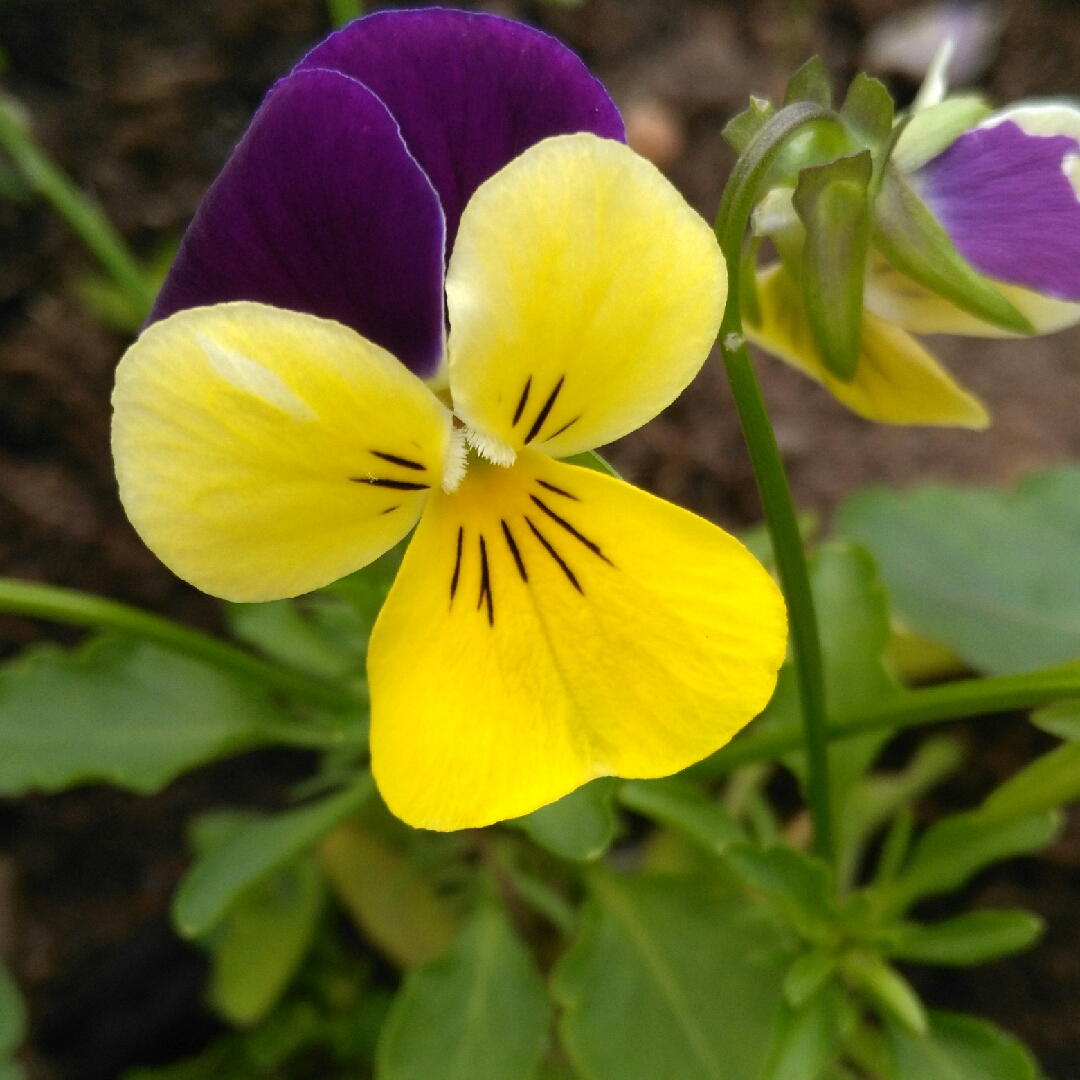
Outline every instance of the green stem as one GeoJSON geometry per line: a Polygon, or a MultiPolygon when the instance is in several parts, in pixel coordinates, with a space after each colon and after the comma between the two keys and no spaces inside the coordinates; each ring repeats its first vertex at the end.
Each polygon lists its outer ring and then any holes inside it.
{"type": "Polygon", "coordinates": [[[105,216],[50,159],[35,141],[17,114],[18,105],[10,100],[0,97],[0,145],[12,159],[27,182],[63,217],[127,295],[133,305],[148,314],[155,298],[155,290],[127,245],[105,216]]]}
{"type": "Polygon", "coordinates": [[[716,234],[728,266],[728,299],[719,335],[721,351],[759,489],[787,607],[804,723],[804,733],[809,763],[808,800],[814,831],[814,851],[823,858],[831,859],[833,849],[828,770],[826,702],[820,642],[810,580],[794,505],[782,460],[742,332],[740,274],[744,235],[762,183],[789,137],[809,123],[837,119],[827,109],[805,101],[785,108],[763,127],[737,163],[726,186],[716,225],[716,234]]]}
{"type": "MultiPolygon", "coordinates": [[[[884,729],[899,729],[954,719],[1036,708],[1063,699],[1080,697],[1080,665],[1069,664],[1032,673],[964,680],[932,687],[902,692],[870,709],[833,717],[826,731],[827,741],[837,741],[884,729]]],[[[793,725],[773,731],[749,734],[734,741],[691,769],[692,775],[702,778],[719,776],[752,762],[775,759],[799,747],[802,741],[801,729],[793,725]]]]}
{"type": "Polygon", "coordinates": [[[166,619],[114,601],[73,590],[0,577],[0,610],[93,629],[118,631],[162,646],[176,652],[206,661],[222,669],[256,681],[266,686],[328,707],[342,709],[357,706],[357,698],[343,689],[298,672],[280,667],[229,644],[166,619]]]}

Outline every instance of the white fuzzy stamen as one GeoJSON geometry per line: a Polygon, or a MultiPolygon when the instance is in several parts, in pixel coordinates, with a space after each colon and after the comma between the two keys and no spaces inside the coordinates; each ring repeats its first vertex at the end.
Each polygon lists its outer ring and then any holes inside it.
{"type": "Polygon", "coordinates": [[[318,419],[317,413],[301,398],[273,371],[238,351],[223,345],[202,332],[195,335],[199,345],[217,374],[236,389],[284,412],[298,422],[310,422],[318,419]]]}
{"type": "Polygon", "coordinates": [[[478,431],[468,426],[465,430],[465,437],[469,445],[481,456],[493,464],[504,467],[509,467],[513,465],[516,459],[516,452],[511,446],[492,436],[478,431]]]}
{"type": "Polygon", "coordinates": [[[451,494],[457,490],[465,476],[466,472],[467,453],[464,428],[452,428],[445,455],[441,481],[442,488],[447,494],[451,494]]]}

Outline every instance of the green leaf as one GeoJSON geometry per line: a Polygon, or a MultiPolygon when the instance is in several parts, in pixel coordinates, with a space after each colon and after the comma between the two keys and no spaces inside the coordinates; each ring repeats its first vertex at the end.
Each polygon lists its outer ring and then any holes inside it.
{"type": "Polygon", "coordinates": [[[896,1025],[888,1025],[887,1046],[895,1080],[1037,1080],[1039,1070],[1033,1058],[1020,1042],[988,1022],[960,1014],[934,1011],[929,1014],[929,1032],[921,1038],[896,1025]]]}
{"type": "Polygon", "coordinates": [[[901,912],[922,897],[954,891],[981,870],[994,863],[1039,849],[1051,841],[1060,828],[1060,816],[1052,811],[1012,820],[998,821],[984,819],[979,811],[950,816],[931,826],[919,839],[906,866],[892,882],[880,886],[877,891],[878,902],[885,912],[901,912]]]}
{"type": "Polygon", "coordinates": [[[0,1063],[0,1080],[25,1080],[26,1074],[22,1066],[18,1063],[14,1061],[4,1061],[0,1063]]]}
{"type": "Polygon", "coordinates": [[[746,832],[724,807],[718,802],[684,779],[675,777],[662,779],[628,781],[619,788],[618,797],[621,803],[630,809],[658,823],[675,829],[716,854],[721,854],[730,844],[747,840],[746,832]]]}
{"type": "Polygon", "coordinates": [[[1057,702],[1034,711],[1030,716],[1030,720],[1035,726],[1068,742],[1080,742],[1080,700],[1072,699],[1057,702]]]}
{"type": "Polygon", "coordinates": [[[846,957],[842,967],[843,976],[848,984],[861,990],[873,1005],[883,1019],[891,1019],[908,1031],[920,1035],[927,1031],[928,1023],[926,1012],[918,995],[906,980],[879,956],[874,953],[853,953],[846,957]]]}
{"type": "Polygon", "coordinates": [[[847,1004],[839,987],[832,983],[799,1008],[783,1005],[780,1009],[764,1068],[760,1080],[817,1080],[834,1059],[840,1046],[844,1015],[847,1004]]]}
{"type": "Polygon", "coordinates": [[[831,105],[832,95],[828,74],[820,56],[814,55],[793,74],[786,87],[783,103],[786,106],[796,102],[809,101],[819,104],[827,108],[831,105]]]}
{"type": "Polygon", "coordinates": [[[730,120],[723,129],[722,135],[726,142],[739,154],[743,153],[753,139],[775,113],[775,108],[768,100],[751,96],[748,108],[730,120]]]}
{"type": "Polygon", "coordinates": [[[1044,922],[1031,912],[1016,910],[986,910],[969,912],[930,926],[913,923],[906,923],[894,928],[884,948],[887,956],[907,962],[954,966],[968,966],[986,962],[1027,949],[1043,932],[1044,922]]]}
{"type": "Polygon", "coordinates": [[[655,876],[626,879],[598,869],[589,876],[590,892],[578,938],[555,970],[551,989],[564,1010],[560,1029],[561,1041],[577,1071],[587,1080],[656,1080],[661,1077],[695,1080],[757,1080],[781,1000],[782,978],[794,955],[794,944],[768,910],[716,886],[707,879],[655,876]]]}
{"type": "Polygon", "coordinates": [[[338,794],[309,806],[253,821],[235,828],[224,842],[211,848],[204,857],[198,859],[180,884],[172,903],[173,921],[180,934],[189,938],[203,935],[221,920],[244,891],[298,857],[344,819],[373,797],[376,789],[371,775],[365,772],[349,787],[338,794]]]}
{"type": "Polygon", "coordinates": [[[914,816],[910,806],[902,807],[894,818],[884,839],[875,873],[875,880],[879,883],[885,883],[893,880],[900,870],[908,854],[914,829],[914,816]]]}
{"type": "Polygon", "coordinates": [[[6,966],[0,961],[0,1060],[18,1049],[26,1036],[26,1011],[21,991],[6,966]]]}
{"type": "Polygon", "coordinates": [[[297,971],[310,946],[323,904],[324,890],[321,874],[312,859],[303,859],[286,866],[248,889],[238,898],[223,922],[215,931],[211,939],[212,965],[210,995],[213,1005],[229,1022],[240,1025],[251,1024],[262,1019],[276,1003],[297,971]]]}
{"type": "Polygon", "coordinates": [[[975,669],[997,674],[1029,671],[1080,657],[1080,468],[1068,467],[1033,475],[1009,493],[938,485],[923,486],[901,495],[874,488],[855,495],[839,509],[836,530],[873,551],[898,613],[921,636],[944,643],[975,669]]]}
{"type": "Polygon", "coordinates": [[[1033,325],[993,285],[975,271],[958,252],[945,230],[894,166],[890,163],[885,169],[881,190],[874,204],[873,244],[894,268],[977,318],[996,326],[1016,333],[1029,334],[1034,332],[1033,325]]]}
{"type": "Polygon", "coordinates": [[[870,774],[853,788],[838,826],[839,878],[846,885],[854,881],[864,843],[883,825],[905,806],[936,786],[960,765],[964,757],[964,745],[954,738],[944,736],[928,739],[919,746],[908,765],[898,772],[870,774]]]}
{"type": "Polygon", "coordinates": [[[502,910],[492,905],[483,905],[445,956],[409,973],[386,1021],[379,1044],[377,1074],[381,1080],[528,1080],[534,1075],[548,1039],[551,1011],[547,996],[528,952],[516,939],[502,910]]]}
{"type": "Polygon", "coordinates": [[[784,995],[786,1000],[793,1009],[799,1009],[815,995],[832,976],[837,967],[838,960],[834,953],[827,949],[810,949],[798,957],[786,974],[784,981],[784,995]]]}
{"type": "Polygon", "coordinates": [[[995,821],[1004,821],[1055,808],[1080,798],[1080,742],[1065,744],[1037,759],[992,792],[979,811],[983,818],[995,821]]]}
{"type": "Polygon", "coordinates": [[[409,538],[407,538],[365,567],[321,589],[320,593],[346,600],[359,620],[359,626],[335,627],[325,619],[321,620],[320,630],[337,641],[339,647],[353,648],[358,636],[363,642],[363,651],[366,655],[367,640],[400,566],[409,538]]]}
{"type": "Polygon", "coordinates": [[[366,626],[353,607],[341,598],[322,594],[314,594],[299,600],[290,599],[254,604],[229,603],[225,607],[230,628],[236,637],[256,647],[268,656],[290,667],[333,680],[363,672],[370,627],[366,626]]]}
{"type": "Polygon", "coordinates": [[[609,777],[602,777],[593,780],[565,796],[527,815],[507,822],[521,829],[537,843],[563,858],[575,861],[588,861],[599,858],[607,849],[615,837],[618,825],[613,803],[618,782],[609,777]]]}
{"type": "Polygon", "coordinates": [[[747,886],[763,893],[777,904],[794,927],[807,939],[816,940],[826,935],[834,922],[836,909],[832,897],[832,877],[828,866],[816,858],[782,844],[760,847],[746,843],[730,845],[725,853],[725,860],[747,886]]]}
{"type": "Polygon", "coordinates": [[[992,110],[984,98],[978,95],[960,95],[947,98],[936,105],[919,110],[912,115],[893,152],[892,161],[901,173],[911,173],[941,153],[961,135],[985,118],[992,110]]]}
{"type": "Polygon", "coordinates": [[[841,116],[863,144],[876,151],[887,145],[893,125],[894,104],[883,82],[864,73],[859,73],[851,83],[841,111],[841,116]]]}
{"type": "Polygon", "coordinates": [[[264,690],[202,662],[144,643],[101,637],[70,653],[51,645],[31,648],[0,671],[0,795],[13,796],[33,791],[57,792],[83,783],[106,782],[143,794],[158,792],[182,771],[272,739],[274,726],[290,720],[264,690]]]}
{"type": "Polygon", "coordinates": [[[863,304],[863,292],[870,233],[870,219],[867,193],[873,171],[870,151],[801,170],[792,202],[806,231],[800,277],[804,308],[816,346],[828,371],[846,383],[854,379],[860,350],[863,304]]]}
{"type": "Polygon", "coordinates": [[[406,855],[359,822],[345,821],[328,834],[319,845],[319,855],[336,895],[368,938],[398,965],[408,968],[425,964],[445,952],[457,933],[457,923],[406,855]]]}

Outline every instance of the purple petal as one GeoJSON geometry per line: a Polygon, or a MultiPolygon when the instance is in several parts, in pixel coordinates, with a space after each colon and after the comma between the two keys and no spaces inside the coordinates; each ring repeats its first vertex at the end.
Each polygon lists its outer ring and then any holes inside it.
{"type": "Polygon", "coordinates": [[[250,300],[337,320],[385,348],[421,376],[433,375],[440,362],[443,343],[443,279],[445,224],[436,192],[403,143],[394,119],[370,89],[335,71],[304,71],[283,79],[272,89],[237,148],[203,200],[150,316],[153,322],[181,309],[233,300],[250,300]]]}
{"type": "Polygon", "coordinates": [[[303,59],[298,68],[331,68],[356,78],[377,94],[397,120],[407,145],[438,191],[447,220],[448,251],[452,246],[462,211],[476,188],[536,142],[551,136],[585,131],[622,141],[626,138],[621,117],[605,90],[572,52],[544,33],[500,17],[435,8],[412,11],[384,11],[356,21],[327,39],[303,59]]]}
{"type": "Polygon", "coordinates": [[[1063,168],[1080,150],[1075,139],[1062,135],[1027,135],[1015,122],[1005,121],[968,131],[913,175],[919,191],[962,255],[981,273],[998,280],[1027,287],[1053,299],[1080,300],[1080,200],[1063,168]]]}

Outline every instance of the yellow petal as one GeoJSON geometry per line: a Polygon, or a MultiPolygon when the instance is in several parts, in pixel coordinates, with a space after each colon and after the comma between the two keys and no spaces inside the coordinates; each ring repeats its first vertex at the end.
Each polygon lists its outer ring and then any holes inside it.
{"type": "MultiPolygon", "coordinates": [[[[961,310],[916,282],[897,271],[881,258],[872,258],[866,280],[864,302],[869,309],[883,318],[893,321],[912,333],[925,334],[947,334],[991,338],[1026,337],[983,322],[961,310]]],[[[1057,300],[1018,286],[993,281],[993,286],[1028,319],[1037,334],[1054,333],[1080,322],[1080,303],[1057,300]]]]}
{"type": "Polygon", "coordinates": [[[960,387],[919,343],[898,326],[864,310],[860,352],[854,382],[844,383],[829,374],[815,347],[797,283],[779,264],[757,274],[761,318],[760,325],[745,324],[746,335],[751,341],[823,384],[832,395],[859,415],[874,421],[895,424],[953,426],[981,429],[989,424],[989,416],[979,401],[960,387]]]}
{"type": "Polygon", "coordinates": [[[728,740],[767,704],[785,651],[786,626],[783,599],[771,578],[740,543],[711,523],[610,477],[524,450],[510,469],[474,462],[456,495],[433,492],[372,635],[368,657],[373,770],[382,795],[393,812],[413,826],[442,830],[479,826],[528,813],[597,776],[652,777],[670,774],[709,754],[728,740]]]}
{"type": "Polygon", "coordinates": [[[524,444],[562,458],[606,443],[639,427],[673,401],[700,369],[716,336],[726,297],[726,269],[712,232],[655,167],[619,143],[588,134],[555,137],[536,144],[480,187],[465,209],[447,274],[449,375],[456,413],[478,432],[477,447],[494,460],[509,461],[524,444]]]}
{"type": "Polygon", "coordinates": [[[430,488],[439,486],[452,441],[452,417],[426,386],[389,354],[338,323],[253,303],[233,303],[181,312],[145,331],[120,361],[114,394],[113,450],[121,498],[130,519],[148,546],[178,575],[203,590],[235,601],[258,601],[294,595],[319,587],[368,563],[397,542],[415,524],[430,488]]]}

